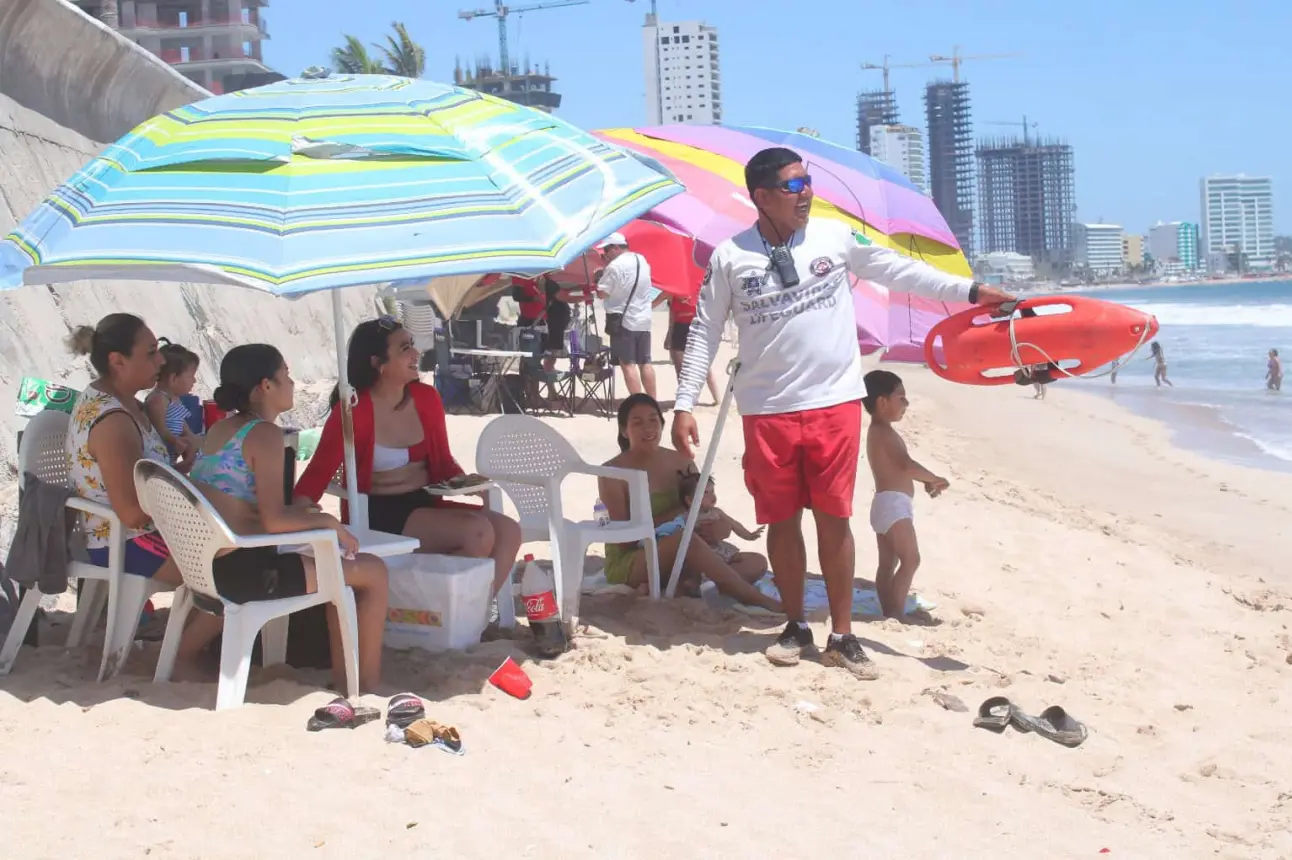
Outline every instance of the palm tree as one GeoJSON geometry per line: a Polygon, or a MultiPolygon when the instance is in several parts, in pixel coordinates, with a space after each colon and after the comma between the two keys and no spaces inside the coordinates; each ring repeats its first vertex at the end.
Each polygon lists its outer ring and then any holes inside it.
{"type": "Polygon", "coordinates": [[[399,21],[392,24],[394,34],[386,36],[385,45],[375,44],[371,46],[382,54],[382,59],[375,58],[359,38],[348,34],[344,36],[345,45],[332,50],[332,64],[337,71],[346,74],[389,74],[413,78],[421,77],[425,69],[425,49],[411,38],[405,25],[399,21]]]}
{"type": "Polygon", "coordinates": [[[345,46],[332,49],[332,62],[337,71],[346,74],[384,74],[389,72],[381,63],[370,56],[365,46],[356,36],[346,34],[345,39],[345,46]]]}
{"type": "Polygon", "coordinates": [[[393,21],[392,28],[395,34],[386,36],[386,45],[379,47],[386,59],[386,65],[392,74],[411,78],[420,78],[425,70],[425,49],[410,38],[405,24],[393,21]]]}

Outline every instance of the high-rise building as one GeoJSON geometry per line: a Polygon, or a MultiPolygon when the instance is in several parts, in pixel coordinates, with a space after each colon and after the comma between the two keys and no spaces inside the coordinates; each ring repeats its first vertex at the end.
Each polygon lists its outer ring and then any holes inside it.
{"type": "Polygon", "coordinates": [[[859,93],[857,97],[857,149],[866,154],[874,156],[871,142],[873,129],[878,126],[895,125],[899,123],[898,112],[894,92],[890,90],[878,90],[859,93]]]}
{"type": "Polygon", "coordinates": [[[510,74],[503,74],[493,69],[488,61],[480,61],[472,68],[454,67],[454,85],[476,90],[523,105],[551,113],[560,106],[562,96],[551,88],[556,79],[550,75],[550,68],[545,68],[541,71],[527,62],[522,66],[512,65],[514,71],[510,74]]]}
{"type": "Polygon", "coordinates": [[[1124,233],[1122,237],[1122,256],[1123,264],[1127,270],[1144,265],[1144,237],[1136,234],[1124,233]]]}
{"type": "Polygon", "coordinates": [[[1272,201],[1272,183],[1269,177],[1253,177],[1239,175],[1215,175],[1201,180],[1201,239],[1204,256],[1209,260],[1219,255],[1229,255],[1241,259],[1239,266],[1245,269],[1271,269],[1275,259],[1272,201]]]}
{"type": "Polygon", "coordinates": [[[972,134],[970,102],[967,83],[942,81],[928,84],[925,95],[928,135],[929,181],[931,197],[968,258],[974,259],[974,153],[972,134]]]}
{"type": "Polygon", "coordinates": [[[722,120],[721,84],[718,33],[715,28],[696,21],[672,23],[658,22],[648,13],[643,30],[647,125],[656,125],[669,123],[716,124],[722,120]]]}
{"type": "MultiPolygon", "coordinates": [[[[261,9],[269,4],[266,0],[118,0],[117,21],[103,21],[144,49],[159,57],[193,82],[216,94],[261,85],[284,79],[263,63],[261,41],[269,37],[261,9]]],[[[74,0],[75,4],[92,17],[104,20],[103,0],[74,0]]]]}
{"type": "Polygon", "coordinates": [[[1030,256],[1039,264],[1049,267],[1051,271],[1062,269],[1073,262],[1072,227],[1076,210],[1072,146],[1056,141],[1040,141],[1012,138],[982,141],[977,150],[979,182],[979,221],[984,251],[1012,251],[1030,256]]]}
{"type": "Polygon", "coordinates": [[[1075,223],[1072,228],[1073,248],[1073,261],[1079,267],[1096,276],[1112,275],[1124,271],[1123,254],[1123,229],[1120,225],[1075,223]]]}
{"type": "Polygon", "coordinates": [[[902,172],[922,193],[928,194],[928,186],[925,162],[924,135],[919,129],[904,125],[883,125],[870,128],[870,156],[902,172]]]}
{"type": "Polygon", "coordinates": [[[1188,222],[1161,222],[1149,229],[1148,250],[1158,271],[1166,275],[1176,275],[1197,272],[1200,268],[1199,241],[1199,232],[1198,225],[1188,222]]]}

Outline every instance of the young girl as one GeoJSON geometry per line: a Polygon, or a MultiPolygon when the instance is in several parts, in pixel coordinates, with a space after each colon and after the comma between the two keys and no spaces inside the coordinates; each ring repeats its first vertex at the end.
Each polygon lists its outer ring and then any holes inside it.
{"type": "Polygon", "coordinates": [[[899,618],[905,617],[905,607],[915,573],[920,563],[919,549],[913,523],[913,497],[915,480],[921,482],[930,497],[935,499],[950,483],[911,459],[904,442],[892,425],[902,419],[909,404],[902,381],[895,373],[878,369],[866,374],[864,380],[867,393],[862,402],[866,412],[874,419],[867,433],[866,454],[874,476],[875,492],[870,514],[871,525],[877,535],[878,557],[876,587],[884,617],[899,618]]]}
{"type": "Polygon", "coordinates": [[[1165,359],[1163,350],[1159,342],[1155,341],[1150,344],[1150,360],[1154,360],[1156,363],[1154,374],[1155,382],[1158,388],[1164,383],[1170,387],[1174,386],[1167,377],[1167,365],[1165,359]]]}
{"type": "Polygon", "coordinates": [[[159,352],[164,361],[155,387],[145,400],[145,408],[150,419],[166,444],[174,460],[189,466],[199,449],[201,442],[188,425],[189,411],[180,398],[191,393],[195,385],[200,359],[196,354],[184,347],[160,338],[159,352]]]}

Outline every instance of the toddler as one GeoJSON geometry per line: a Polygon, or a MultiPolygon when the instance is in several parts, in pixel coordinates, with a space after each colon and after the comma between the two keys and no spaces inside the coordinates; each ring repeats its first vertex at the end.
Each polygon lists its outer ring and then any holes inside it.
{"type": "Polygon", "coordinates": [[[874,477],[875,491],[870,513],[870,522],[877,536],[878,556],[876,587],[884,617],[903,618],[907,599],[920,559],[913,519],[914,482],[921,482],[930,497],[936,497],[949,486],[949,481],[934,474],[911,458],[904,442],[892,425],[902,419],[909,404],[901,379],[889,370],[875,370],[865,375],[866,394],[862,404],[873,420],[867,433],[866,454],[874,477]]]}
{"type": "Polygon", "coordinates": [[[164,359],[155,388],[145,400],[145,408],[153,424],[167,445],[174,459],[183,467],[190,465],[201,448],[201,441],[188,425],[189,411],[180,398],[191,393],[196,383],[196,373],[201,361],[197,355],[184,347],[160,338],[159,350],[164,359]]]}

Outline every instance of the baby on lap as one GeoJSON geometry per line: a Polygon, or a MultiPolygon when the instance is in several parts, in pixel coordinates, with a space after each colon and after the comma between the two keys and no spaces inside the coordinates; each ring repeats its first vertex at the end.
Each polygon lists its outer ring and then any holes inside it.
{"type": "MultiPolygon", "coordinates": [[[[717,507],[715,484],[711,478],[701,499],[701,511],[697,519],[694,536],[703,540],[737,573],[749,583],[757,582],[768,570],[767,560],[761,554],[742,551],[725,539],[733,533],[745,540],[754,541],[762,536],[764,527],[750,530],[717,507]]],[[[699,485],[699,472],[693,467],[680,475],[679,488],[680,513],[656,526],[656,538],[662,538],[684,531],[687,516],[699,485]]]]}

